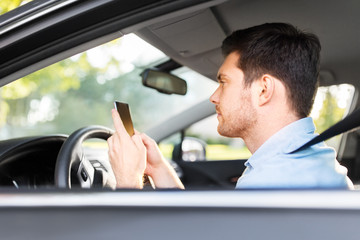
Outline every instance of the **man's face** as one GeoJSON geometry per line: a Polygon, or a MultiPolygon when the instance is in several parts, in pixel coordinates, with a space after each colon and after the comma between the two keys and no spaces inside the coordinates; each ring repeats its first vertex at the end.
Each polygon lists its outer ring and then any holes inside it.
{"type": "Polygon", "coordinates": [[[220,85],[210,98],[210,101],[216,105],[217,117],[219,122],[218,129],[219,134],[228,137],[239,137],[243,138],[247,136],[251,130],[255,125],[257,121],[257,116],[256,111],[253,105],[252,94],[252,86],[245,87],[244,78],[244,73],[237,66],[239,54],[235,53],[231,53],[226,58],[218,72],[218,80],[220,85]]]}

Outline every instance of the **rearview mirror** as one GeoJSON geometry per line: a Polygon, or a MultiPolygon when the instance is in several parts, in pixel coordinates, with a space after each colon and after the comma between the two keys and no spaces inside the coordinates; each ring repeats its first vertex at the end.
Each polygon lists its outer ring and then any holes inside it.
{"type": "Polygon", "coordinates": [[[185,95],[187,92],[187,85],[186,81],[176,76],[169,73],[153,69],[145,69],[141,74],[142,78],[142,82],[144,86],[155,89],[160,92],[162,93],[169,94],[174,94],[185,95]]]}

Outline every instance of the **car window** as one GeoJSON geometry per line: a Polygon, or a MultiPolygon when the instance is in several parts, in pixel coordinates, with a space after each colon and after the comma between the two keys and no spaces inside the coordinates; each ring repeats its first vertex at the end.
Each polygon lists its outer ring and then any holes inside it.
{"type": "MultiPolygon", "coordinates": [[[[205,159],[183,157],[183,161],[208,160],[225,160],[248,159],[251,155],[250,151],[247,148],[242,139],[236,138],[229,138],[218,135],[217,129],[218,121],[215,114],[194,124],[185,130],[184,135],[185,139],[189,137],[201,140],[206,145],[205,159]]],[[[314,121],[317,134],[322,132],[340,120],[348,114],[355,95],[355,90],[354,86],[347,84],[342,84],[323,87],[319,87],[311,114],[310,114],[314,121]]],[[[170,159],[175,145],[181,141],[180,134],[177,134],[165,140],[159,145],[165,156],[170,159]]],[[[334,148],[338,151],[342,137],[342,134],[325,141],[328,145],[334,148]]]]}
{"type": "MultiPolygon", "coordinates": [[[[338,85],[335,85],[320,87],[319,88],[316,96],[311,114],[311,116],[314,120],[316,128],[316,133],[321,133],[342,119],[347,116],[353,105],[356,100],[356,95],[355,86],[348,84],[342,84],[338,85]]],[[[343,133],[330,139],[326,141],[327,145],[332,146],[337,152],[339,149],[340,143],[342,139],[343,133]]]]}
{"type": "Polygon", "coordinates": [[[239,138],[231,138],[220,136],[217,131],[218,120],[215,114],[193,125],[187,129],[185,135],[190,137],[199,138],[206,142],[206,160],[225,160],[246,159],[250,157],[251,155],[250,151],[247,148],[243,140],[239,138]]]}
{"type": "Polygon", "coordinates": [[[146,68],[153,67],[170,59],[160,51],[133,34],[129,34],[121,38],[66,59],[11,83],[2,88],[0,94],[0,117],[0,139],[6,139],[12,137],[58,133],[69,134],[79,128],[89,125],[102,125],[113,128],[111,113],[114,99],[129,103],[131,113],[135,128],[140,131],[144,131],[178,113],[207,98],[216,89],[216,83],[196,73],[190,69],[184,67],[172,72],[188,82],[188,93],[184,96],[162,94],[153,89],[147,88],[142,85],[140,73],[146,68]]]}

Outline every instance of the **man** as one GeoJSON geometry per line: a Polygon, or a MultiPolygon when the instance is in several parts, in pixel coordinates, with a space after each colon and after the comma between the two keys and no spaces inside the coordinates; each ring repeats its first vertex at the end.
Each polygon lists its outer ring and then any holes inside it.
{"type": "MultiPolygon", "coordinates": [[[[271,23],[236,31],[224,40],[222,49],[225,59],[218,72],[219,87],[210,98],[211,102],[215,104],[219,123],[218,131],[222,136],[242,138],[253,155],[245,164],[246,169],[238,181],[236,188],[354,188],[351,182],[346,175],[348,171],[337,162],[335,151],[324,144],[320,143],[296,153],[291,153],[316,135],[314,133],[315,128],[312,119],[308,117],[313,103],[317,87],[317,80],[319,71],[320,43],[315,35],[303,32],[288,24],[280,23],[271,23]]],[[[118,187],[135,188],[142,188],[142,174],[148,174],[153,180],[156,187],[161,188],[185,188],[169,164],[162,156],[155,142],[144,134],[137,133],[132,137],[128,136],[117,113],[113,110],[112,115],[117,132],[108,140],[110,161],[116,176],[118,187]]]]}

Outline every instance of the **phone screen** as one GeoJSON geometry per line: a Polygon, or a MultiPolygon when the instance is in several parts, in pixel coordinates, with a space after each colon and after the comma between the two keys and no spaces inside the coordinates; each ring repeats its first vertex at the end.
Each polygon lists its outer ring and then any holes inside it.
{"type": "Polygon", "coordinates": [[[126,130],[130,136],[133,136],[134,134],[134,130],[132,121],[129,108],[129,105],[126,103],[115,101],[114,104],[121,118],[126,130]]]}

